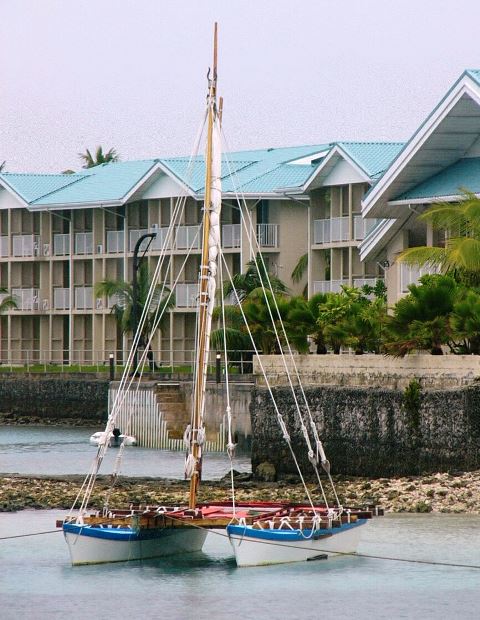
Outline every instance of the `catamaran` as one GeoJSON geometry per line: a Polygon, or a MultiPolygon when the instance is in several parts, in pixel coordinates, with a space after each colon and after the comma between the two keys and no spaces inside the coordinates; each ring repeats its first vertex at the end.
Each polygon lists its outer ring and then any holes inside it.
{"type": "MultiPolygon", "coordinates": [[[[346,509],[339,502],[330,472],[330,468],[307,401],[271,288],[267,271],[252,237],[252,255],[261,278],[261,286],[275,331],[308,453],[322,496],[321,504],[314,501],[291,445],[290,434],[259,357],[259,364],[272,400],[282,434],[289,447],[305,490],[306,502],[300,505],[289,502],[238,502],[235,498],[233,463],[235,445],[233,439],[228,373],[225,374],[227,434],[227,450],[231,465],[231,497],[224,502],[200,503],[198,499],[205,434],[205,398],[212,320],[218,278],[222,285],[224,270],[231,283],[233,279],[222,253],[220,235],[222,159],[221,138],[222,100],[217,106],[217,28],[215,24],[213,66],[208,78],[208,93],[206,107],[205,191],[202,228],[201,259],[198,279],[196,341],[191,422],[185,431],[184,440],[188,449],[185,465],[185,477],[190,480],[188,502],[183,506],[161,505],[133,505],[117,508],[111,506],[110,493],[106,495],[103,508],[99,510],[89,508],[92,492],[120,412],[127,405],[125,395],[139,386],[151,342],[146,343],[142,355],[137,359],[143,324],[150,304],[155,304],[156,287],[161,280],[162,266],[168,255],[171,239],[180,219],[185,201],[179,200],[175,208],[149,292],[105,430],[99,437],[97,454],[69,515],[59,523],[63,529],[73,565],[136,560],[200,551],[210,530],[222,529],[232,545],[238,567],[300,561],[316,557],[324,553],[348,553],[356,551],[361,529],[373,515],[370,509],[346,509]],[[333,490],[334,506],[329,504],[320,476],[320,468],[326,474],[333,490]]],[[[112,489],[117,479],[126,442],[119,445],[112,480],[112,489]]],[[[251,230],[250,215],[239,196],[240,213],[245,230],[251,230]]],[[[243,317],[255,351],[259,354],[245,317],[238,292],[234,290],[234,301],[243,317]]],[[[153,334],[161,319],[160,309],[155,316],[153,334]]],[[[225,313],[222,299],[222,321],[225,329],[225,313]]],[[[227,343],[224,335],[224,354],[227,361],[227,343]]]]}

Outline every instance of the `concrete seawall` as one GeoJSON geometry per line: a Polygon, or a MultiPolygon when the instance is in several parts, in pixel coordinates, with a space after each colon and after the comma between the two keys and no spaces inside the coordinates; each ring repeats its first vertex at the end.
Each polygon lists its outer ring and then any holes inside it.
{"type": "MultiPolygon", "coordinates": [[[[319,386],[305,388],[312,415],[332,464],[332,473],[369,476],[415,475],[426,472],[472,470],[480,468],[480,385],[448,390],[426,390],[421,392],[418,408],[406,407],[404,391],[379,388],[319,386]]],[[[265,388],[257,388],[251,405],[252,425],[252,466],[254,470],[262,461],[268,461],[274,465],[278,473],[284,474],[296,472],[288,447],[282,436],[268,392],[265,388]]],[[[290,390],[283,387],[276,387],[274,393],[290,434],[295,452],[306,472],[314,472],[308,462],[306,445],[301,434],[297,413],[290,390]]]]}

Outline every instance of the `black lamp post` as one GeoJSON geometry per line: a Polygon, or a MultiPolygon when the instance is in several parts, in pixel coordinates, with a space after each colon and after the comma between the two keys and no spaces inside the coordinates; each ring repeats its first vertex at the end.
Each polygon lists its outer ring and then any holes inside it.
{"type": "MultiPolygon", "coordinates": [[[[138,314],[138,282],[137,273],[150,246],[152,241],[156,237],[156,233],[146,233],[139,238],[136,243],[133,254],[133,267],[132,290],[132,322],[133,336],[134,340],[138,329],[139,318],[138,314]],[[138,256],[141,244],[146,239],[150,239],[143,251],[142,255],[138,256]]],[[[133,373],[136,373],[138,362],[138,346],[143,343],[140,337],[134,349],[133,362],[133,373]]]]}

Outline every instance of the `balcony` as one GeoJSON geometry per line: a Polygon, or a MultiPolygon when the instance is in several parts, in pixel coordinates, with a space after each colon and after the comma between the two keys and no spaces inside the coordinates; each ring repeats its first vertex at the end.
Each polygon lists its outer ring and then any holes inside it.
{"type": "Polygon", "coordinates": [[[107,230],[106,233],[106,253],[123,253],[124,249],[124,230],[107,230]]]}
{"type": "Polygon", "coordinates": [[[75,309],[81,310],[92,309],[93,307],[93,287],[89,286],[85,286],[81,287],[75,287],[74,293],[75,297],[75,309]]]}
{"type": "Polygon", "coordinates": [[[241,244],[241,224],[226,224],[222,226],[222,248],[240,248],[241,244]]]}
{"type": "Polygon", "coordinates": [[[188,226],[179,226],[177,230],[176,239],[176,249],[199,249],[201,244],[201,225],[190,225],[188,226]]]}
{"type": "Polygon", "coordinates": [[[410,266],[404,263],[399,263],[400,269],[400,289],[401,293],[408,293],[408,286],[411,284],[417,284],[420,278],[424,275],[439,273],[439,269],[432,267],[426,267],[410,266]]]}
{"type": "Polygon", "coordinates": [[[260,247],[265,248],[278,248],[278,224],[257,224],[257,240],[260,247]]]}
{"type": "Polygon", "coordinates": [[[9,255],[9,237],[7,236],[0,236],[0,257],[8,257],[9,255]]]}
{"type": "Polygon", "coordinates": [[[75,254],[82,255],[87,255],[93,253],[93,232],[76,232],[75,235],[75,254]]]}
{"type": "Polygon", "coordinates": [[[54,309],[59,310],[70,310],[70,292],[69,288],[62,288],[58,287],[53,289],[53,305],[54,309]]]}
{"type": "Polygon", "coordinates": [[[12,295],[17,303],[17,310],[38,310],[39,306],[39,288],[12,288],[12,295]]]}
{"type": "Polygon", "coordinates": [[[368,233],[376,224],[378,220],[374,219],[365,219],[360,216],[353,216],[353,237],[350,239],[349,224],[349,216],[342,217],[314,220],[313,235],[313,244],[323,244],[335,242],[358,241],[363,240],[368,233]]]}
{"type": "Polygon", "coordinates": [[[197,306],[198,290],[198,283],[183,283],[181,284],[177,284],[175,291],[176,306],[180,308],[193,308],[197,306]]]}
{"type": "Polygon", "coordinates": [[[65,256],[70,254],[70,234],[54,234],[53,239],[53,248],[54,252],[53,252],[55,256],[65,256]]]}
{"type": "Polygon", "coordinates": [[[13,256],[18,257],[31,257],[39,255],[40,237],[37,235],[30,234],[28,235],[12,235],[12,242],[13,256]]]}

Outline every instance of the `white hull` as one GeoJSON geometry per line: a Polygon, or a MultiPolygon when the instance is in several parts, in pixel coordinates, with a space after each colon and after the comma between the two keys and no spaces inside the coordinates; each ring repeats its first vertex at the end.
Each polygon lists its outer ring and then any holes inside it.
{"type": "Polygon", "coordinates": [[[72,565],[78,565],[121,562],[132,560],[141,560],[178,554],[196,552],[202,549],[207,534],[206,530],[195,528],[163,529],[159,537],[141,540],[115,540],[100,538],[69,532],[63,532],[69,549],[72,565]]]}
{"type": "Polygon", "coordinates": [[[235,554],[237,566],[242,567],[267,565],[305,561],[325,553],[355,553],[360,540],[362,528],[367,522],[363,522],[348,529],[339,529],[337,533],[316,539],[303,539],[292,541],[285,540],[275,539],[274,535],[269,539],[264,540],[248,535],[248,528],[245,529],[246,534],[236,533],[229,533],[229,539],[235,554]]]}

